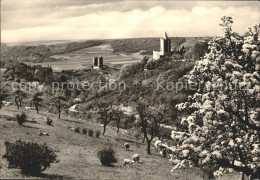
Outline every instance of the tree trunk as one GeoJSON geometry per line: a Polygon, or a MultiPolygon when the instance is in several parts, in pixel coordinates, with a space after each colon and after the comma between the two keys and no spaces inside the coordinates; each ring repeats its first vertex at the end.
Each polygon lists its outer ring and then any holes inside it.
{"type": "Polygon", "coordinates": [[[19,111],[19,104],[16,98],[15,101],[15,102],[17,106],[17,107],[19,111]]]}
{"type": "Polygon", "coordinates": [[[147,154],[149,154],[150,156],[151,152],[150,148],[151,146],[151,141],[149,140],[147,140],[147,154]]]}
{"type": "Polygon", "coordinates": [[[119,132],[119,125],[117,125],[117,135],[119,132]]]}
{"type": "Polygon", "coordinates": [[[59,98],[58,106],[58,110],[59,116],[58,114],[58,119],[60,119],[61,113],[61,103],[59,98]]]}
{"type": "Polygon", "coordinates": [[[105,136],[106,126],[104,123],[103,128],[103,136],[105,136]]]}
{"type": "Polygon", "coordinates": [[[35,106],[37,113],[38,115],[39,113],[38,105],[35,105],[35,106]]]}

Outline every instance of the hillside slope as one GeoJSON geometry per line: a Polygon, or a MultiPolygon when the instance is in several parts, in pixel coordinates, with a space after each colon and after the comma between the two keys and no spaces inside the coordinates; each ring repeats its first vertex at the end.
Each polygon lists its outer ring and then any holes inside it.
{"type": "MultiPolygon", "coordinates": [[[[188,170],[179,174],[178,172],[174,173],[170,173],[170,163],[168,160],[157,155],[157,151],[153,148],[153,155],[145,155],[145,145],[131,136],[132,131],[125,132],[122,129],[117,136],[116,131],[112,126],[108,128],[106,137],[97,138],[77,133],[72,130],[68,129],[68,127],[77,127],[98,130],[103,128],[98,124],[94,123],[93,120],[87,122],[72,118],[67,118],[59,120],[52,114],[40,113],[40,115],[36,115],[34,111],[26,111],[30,121],[36,121],[35,123],[31,122],[24,123],[24,126],[18,126],[17,122],[8,120],[6,119],[12,117],[18,112],[13,106],[0,110],[0,129],[1,127],[0,136],[1,134],[0,148],[1,152],[5,152],[4,142],[9,141],[13,142],[16,140],[21,139],[25,141],[34,141],[40,143],[45,143],[57,152],[59,162],[54,164],[44,172],[45,174],[41,177],[49,178],[53,177],[94,179],[150,179],[193,179],[193,177],[198,177],[195,179],[200,179],[197,170],[188,170]],[[101,165],[96,155],[96,152],[103,147],[106,147],[111,145],[116,151],[118,158],[118,163],[116,163],[114,167],[105,167],[101,165]],[[139,153],[141,156],[141,163],[128,166],[123,166],[123,158],[130,158],[134,153],[139,153]],[[47,126],[44,122],[46,115],[54,119],[54,126],[47,126]],[[124,151],[123,146],[125,142],[130,142],[130,151],[124,151]],[[39,136],[40,132],[46,132],[51,136],[39,136]]],[[[1,178],[25,178],[17,169],[8,169],[6,160],[4,158],[0,164],[1,168],[0,170],[1,178]]]]}
{"type": "MultiPolygon", "coordinates": [[[[1,138],[0,143],[0,151],[2,156],[5,151],[4,141],[9,141],[13,142],[16,140],[21,139],[25,141],[32,141],[40,143],[45,143],[56,151],[59,162],[51,165],[40,178],[50,178],[103,179],[183,179],[192,180],[201,178],[199,169],[177,170],[172,173],[170,172],[171,166],[170,162],[165,158],[160,157],[157,150],[152,147],[152,155],[146,155],[145,150],[145,146],[140,140],[136,140],[132,135],[135,131],[131,130],[126,131],[122,130],[117,135],[114,127],[108,127],[106,137],[102,136],[99,138],[89,136],[77,133],[67,127],[80,127],[81,131],[83,127],[95,130],[103,128],[93,120],[89,121],[81,120],[73,118],[64,118],[57,120],[55,114],[45,113],[41,112],[38,116],[35,111],[29,110],[26,111],[30,121],[25,123],[24,126],[18,126],[17,122],[13,121],[14,117],[18,112],[15,107],[8,107],[0,110],[0,134],[1,138]],[[102,166],[97,157],[96,152],[103,147],[106,147],[111,145],[116,151],[118,158],[118,162],[112,167],[106,167],[102,166]],[[141,163],[124,166],[123,161],[124,158],[130,158],[134,153],[139,153],[141,157],[141,163]],[[47,115],[54,120],[54,126],[47,126],[44,121],[47,115]],[[130,151],[124,151],[123,145],[127,141],[130,145],[130,151]],[[46,132],[51,136],[39,136],[40,132],[46,132]]],[[[1,178],[29,178],[21,174],[18,169],[8,169],[6,160],[2,159],[0,163],[0,170],[1,178]]],[[[229,175],[227,179],[232,179],[229,175]]]]}

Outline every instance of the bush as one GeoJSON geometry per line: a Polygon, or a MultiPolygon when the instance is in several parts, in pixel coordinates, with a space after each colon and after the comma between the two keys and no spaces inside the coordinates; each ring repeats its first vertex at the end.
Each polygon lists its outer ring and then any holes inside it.
{"type": "Polygon", "coordinates": [[[87,129],[85,128],[83,128],[82,131],[83,134],[86,134],[87,133],[87,129]]]}
{"type": "Polygon", "coordinates": [[[21,125],[25,122],[27,117],[25,113],[24,112],[21,114],[17,114],[16,116],[18,124],[21,125]]]}
{"type": "Polygon", "coordinates": [[[92,118],[92,114],[90,113],[88,113],[87,116],[88,119],[91,119],[92,118]]]}
{"type": "Polygon", "coordinates": [[[88,135],[91,137],[93,137],[94,132],[93,131],[91,128],[88,132],[88,135]]]}
{"type": "Polygon", "coordinates": [[[110,147],[109,148],[105,148],[97,152],[97,155],[102,164],[102,165],[106,166],[110,166],[112,163],[116,163],[117,161],[116,155],[114,150],[110,147]]]}
{"type": "Polygon", "coordinates": [[[50,117],[47,117],[46,121],[47,125],[52,126],[53,121],[52,120],[50,117]]]}
{"type": "Polygon", "coordinates": [[[50,163],[56,162],[56,155],[52,149],[45,145],[46,144],[42,145],[36,143],[30,142],[24,142],[20,140],[19,140],[14,143],[6,142],[5,141],[6,149],[6,154],[2,158],[6,158],[9,163],[9,166],[15,168],[20,168],[22,173],[24,174],[33,175],[38,175],[47,168],[50,167],[50,163]]]}
{"type": "Polygon", "coordinates": [[[96,138],[99,138],[101,133],[100,129],[99,131],[98,129],[95,133],[96,138]]]}
{"type": "Polygon", "coordinates": [[[75,132],[80,133],[80,129],[81,128],[77,127],[75,128],[75,132]]]}

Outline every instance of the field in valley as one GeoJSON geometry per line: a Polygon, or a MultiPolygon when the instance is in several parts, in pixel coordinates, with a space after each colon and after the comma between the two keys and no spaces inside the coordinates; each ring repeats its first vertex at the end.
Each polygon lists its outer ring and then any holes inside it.
{"type": "MultiPolygon", "coordinates": [[[[19,126],[14,117],[19,111],[14,107],[4,107],[0,112],[0,147],[1,157],[5,152],[5,147],[4,142],[7,141],[13,142],[19,139],[26,141],[32,141],[40,143],[45,143],[50,147],[55,150],[58,157],[59,162],[51,165],[39,178],[51,178],[104,179],[150,179],[159,180],[157,179],[167,180],[171,179],[190,180],[202,179],[201,172],[197,169],[176,170],[170,173],[172,166],[168,160],[158,155],[158,150],[152,147],[152,155],[147,155],[145,152],[146,145],[142,143],[142,140],[137,140],[132,136],[133,130],[126,131],[121,129],[119,134],[116,134],[115,128],[110,126],[107,129],[106,136],[101,136],[100,138],[90,137],[81,133],[77,133],[67,127],[80,127],[81,131],[83,127],[94,130],[103,130],[99,123],[95,123],[94,119],[86,120],[81,120],[74,118],[62,117],[59,121],[56,115],[45,112],[40,112],[39,116],[32,110],[21,110],[26,112],[28,116],[28,120],[23,126],[19,126]],[[117,153],[118,161],[113,167],[106,167],[102,166],[96,155],[97,151],[102,148],[108,146],[112,146],[117,153]],[[139,153],[141,158],[141,163],[134,164],[123,166],[123,159],[130,158],[134,153],[139,153]],[[50,126],[46,125],[45,120],[47,116],[51,117],[54,121],[54,126],[50,126]],[[130,143],[130,151],[125,151],[123,147],[125,142],[130,143]],[[38,136],[42,132],[47,132],[50,136],[38,136]]],[[[20,169],[9,169],[7,163],[6,159],[1,159],[0,166],[0,170],[1,178],[28,178],[20,173],[20,169]]],[[[228,175],[220,179],[237,179],[239,175],[228,175]]]]}
{"type": "Polygon", "coordinates": [[[131,64],[139,61],[142,58],[139,56],[135,56],[124,54],[116,53],[118,54],[113,54],[113,49],[112,49],[110,44],[106,43],[100,45],[92,47],[82,49],[67,53],[56,55],[50,56],[53,58],[57,60],[57,61],[48,62],[36,63],[32,63],[32,65],[39,65],[46,66],[50,65],[53,69],[55,71],[68,70],[72,70],[70,69],[76,70],[83,69],[92,65],[93,61],[93,57],[98,56],[102,56],[104,60],[104,65],[111,65],[120,64],[124,65],[127,64],[131,64]]]}

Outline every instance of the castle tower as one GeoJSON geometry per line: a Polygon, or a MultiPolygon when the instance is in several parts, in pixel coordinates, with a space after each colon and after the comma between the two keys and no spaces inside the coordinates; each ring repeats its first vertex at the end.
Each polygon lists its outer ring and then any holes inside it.
{"type": "Polygon", "coordinates": [[[97,57],[93,57],[93,67],[98,66],[98,58],[97,57]]]}
{"type": "Polygon", "coordinates": [[[100,56],[98,58],[98,67],[102,68],[103,66],[103,58],[104,57],[100,56]]]}
{"type": "Polygon", "coordinates": [[[156,60],[160,59],[160,58],[171,54],[171,40],[168,36],[166,32],[165,32],[164,36],[160,38],[160,51],[153,51],[153,59],[156,60]]]}
{"type": "Polygon", "coordinates": [[[171,40],[168,36],[166,32],[165,31],[164,37],[160,38],[160,55],[164,55],[167,54],[171,52],[171,40]]]}

